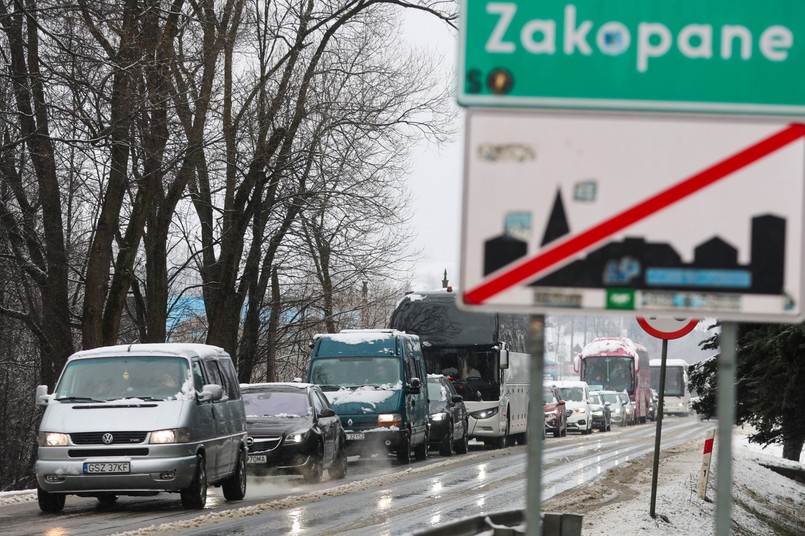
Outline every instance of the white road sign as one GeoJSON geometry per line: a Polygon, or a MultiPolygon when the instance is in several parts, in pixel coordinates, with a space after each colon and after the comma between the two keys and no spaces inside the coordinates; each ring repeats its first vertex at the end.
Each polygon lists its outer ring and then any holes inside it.
{"type": "Polygon", "coordinates": [[[633,311],[639,316],[701,317],[714,316],[724,320],[798,322],[805,316],[802,267],[805,164],[805,125],[780,122],[738,122],[733,120],[551,115],[523,110],[468,110],[466,131],[461,283],[461,300],[467,308],[539,313],[573,308],[591,311],[633,311]]]}

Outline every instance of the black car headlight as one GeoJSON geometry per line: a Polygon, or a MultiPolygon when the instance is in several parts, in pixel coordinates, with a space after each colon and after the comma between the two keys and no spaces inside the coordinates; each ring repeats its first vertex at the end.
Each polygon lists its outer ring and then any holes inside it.
{"type": "Polygon", "coordinates": [[[470,413],[470,416],[478,420],[482,419],[486,419],[494,416],[498,414],[498,408],[494,407],[489,409],[481,410],[470,413]]]}
{"type": "Polygon", "coordinates": [[[307,438],[310,432],[307,428],[306,430],[299,430],[292,433],[287,434],[285,438],[285,443],[291,443],[296,444],[303,443],[307,438]]]}
{"type": "Polygon", "coordinates": [[[448,414],[443,412],[441,413],[437,413],[430,415],[430,419],[435,422],[438,422],[443,421],[447,419],[448,415],[448,414]]]}

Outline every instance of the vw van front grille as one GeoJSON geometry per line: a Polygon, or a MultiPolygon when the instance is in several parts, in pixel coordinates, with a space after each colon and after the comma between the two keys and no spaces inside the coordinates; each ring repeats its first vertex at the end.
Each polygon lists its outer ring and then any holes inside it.
{"type": "Polygon", "coordinates": [[[68,449],[68,456],[72,458],[108,457],[137,456],[146,456],[150,453],[148,448],[112,448],[108,449],[68,449]]]}
{"type": "Polygon", "coordinates": [[[105,432],[101,431],[99,432],[91,432],[71,433],[70,436],[73,443],[77,445],[95,445],[118,444],[133,444],[145,442],[147,432],[143,431],[125,431],[105,432]]]}

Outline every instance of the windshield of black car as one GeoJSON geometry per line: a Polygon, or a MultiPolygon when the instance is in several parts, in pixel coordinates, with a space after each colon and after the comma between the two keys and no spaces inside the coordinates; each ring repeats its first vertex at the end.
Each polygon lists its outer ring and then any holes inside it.
{"type": "Polygon", "coordinates": [[[428,394],[430,401],[447,401],[451,396],[448,387],[442,383],[438,381],[428,381],[428,394]]]}
{"type": "Polygon", "coordinates": [[[301,391],[244,391],[242,395],[245,411],[247,417],[300,417],[308,415],[311,411],[306,393],[301,391]]]}
{"type": "Polygon", "coordinates": [[[53,395],[55,400],[67,402],[101,402],[123,399],[163,400],[168,399],[186,399],[194,395],[195,391],[189,375],[188,360],[178,357],[131,356],[119,357],[115,356],[71,360],[66,366],[53,395]]]}

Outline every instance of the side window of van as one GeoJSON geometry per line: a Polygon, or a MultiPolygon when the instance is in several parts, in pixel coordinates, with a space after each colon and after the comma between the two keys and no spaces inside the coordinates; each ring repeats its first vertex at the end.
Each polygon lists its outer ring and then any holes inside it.
{"type": "Polygon", "coordinates": [[[405,365],[406,383],[410,383],[412,378],[417,377],[421,378],[417,373],[414,360],[411,354],[406,352],[405,361],[404,360],[405,365]]]}
{"type": "Polygon", "coordinates": [[[207,376],[209,380],[209,383],[220,385],[223,389],[224,394],[227,399],[228,395],[226,384],[218,366],[217,361],[210,359],[204,361],[204,366],[207,372],[207,376]]]}
{"type": "Polygon", "coordinates": [[[223,377],[226,383],[225,388],[225,392],[227,393],[230,400],[235,400],[240,399],[240,391],[237,376],[232,363],[229,359],[218,360],[218,364],[223,377]]]}
{"type": "Polygon", "coordinates": [[[192,362],[193,379],[194,381],[194,387],[196,391],[201,392],[205,383],[204,376],[200,363],[197,359],[192,362]]]}

